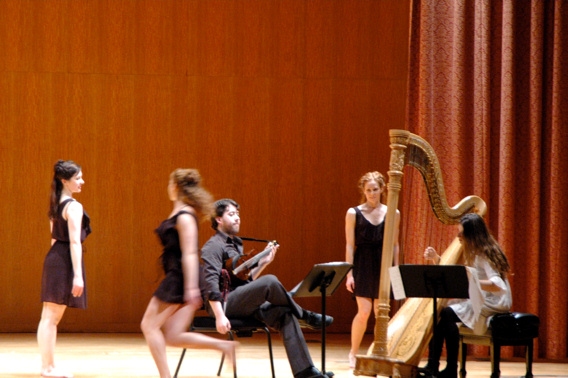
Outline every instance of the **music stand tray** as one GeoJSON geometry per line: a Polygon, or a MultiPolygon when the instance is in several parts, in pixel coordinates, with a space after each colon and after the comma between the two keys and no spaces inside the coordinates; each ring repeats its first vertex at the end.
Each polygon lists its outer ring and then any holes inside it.
{"type": "Polygon", "coordinates": [[[321,333],[322,341],[322,374],[326,375],[330,377],[334,375],[331,371],[326,373],[325,368],[326,327],[325,323],[326,311],[326,296],[331,296],[352,267],[352,264],[345,262],[331,262],[325,263],[315,264],[304,279],[289,292],[293,297],[308,297],[321,296],[322,309],[321,311],[323,322],[321,333]]]}
{"type": "Polygon", "coordinates": [[[465,266],[461,265],[409,265],[396,266],[389,268],[393,290],[396,299],[402,299],[406,297],[439,298],[469,298],[468,288],[469,288],[467,272],[465,266]],[[401,281],[397,282],[398,275],[401,281]],[[399,274],[395,273],[398,269],[399,274]]]}
{"type": "Polygon", "coordinates": [[[337,288],[339,284],[351,269],[353,265],[346,262],[331,262],[325,263],[315,264],[305,278],[290,291],[290,295],[297,297],[307,297],[320,296],[321,294],[320,290],[315,290],[321,286],[322,280],[330,281],[326,287],[326,295],[331,296],[337,288]]]}

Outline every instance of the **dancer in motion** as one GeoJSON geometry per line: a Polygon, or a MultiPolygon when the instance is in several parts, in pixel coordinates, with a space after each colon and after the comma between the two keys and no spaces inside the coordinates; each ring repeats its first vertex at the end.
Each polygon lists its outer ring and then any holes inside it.
{"type": "Polygon", "coordinates": [[[196,310],[202,306],[202,300],[199,285],[198,226],[198,215],[210,215],[212,207],[212,198],[209,192],[201,186],[201,176],[196,169],[177,169],[171,173],[168,188],[168,194],[173,206],[168,218],[162,222],[156,231],[163,246],[163,252],[161,256],[165,277],[149,302],[141,323],[141,328],[159,372],[161,378],[170,378],[171,376],[167,362],[166,345],[184,348],[200,348],[215,349],[224,353],[234,363],[236,342],[216,339],[205,335],[188,331],[196,310]]]}

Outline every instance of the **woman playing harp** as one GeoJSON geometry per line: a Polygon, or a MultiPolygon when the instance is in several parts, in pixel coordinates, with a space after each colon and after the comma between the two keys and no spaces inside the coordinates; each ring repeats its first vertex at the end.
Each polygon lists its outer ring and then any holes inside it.
{"type": "MultiPolygon", "coordinates": [[[[507,258],[500,246],[489,231],[482,217],[474,213],[469,213],[462,217],[458,226],[458,238],[462,246],[466,265],[475,268],[484,297],[484,303],[479,318],[475,317],[470,299],[456,299],[440,311],[440,319],[436,325],[435,337],[431,339],[429,346],[428,364],[424,367],[419,369],[420,374],[425,377],[452,378],[457,378],[457,367],[459,344],[459,331],[457,323],[460,322],[471,329],[477,334],[483,334],[487,329],[490,317],[495,314],[509,312],[512,304],[511,289],[507,278],[510,268],[507,258]],[[447,353],[445,370],[439,371],[440,357],[445,340],[447,353]]],[[[424,253],[424,258],[438,263],[441,258],[432,247],[427,247],[424,253]]]]}

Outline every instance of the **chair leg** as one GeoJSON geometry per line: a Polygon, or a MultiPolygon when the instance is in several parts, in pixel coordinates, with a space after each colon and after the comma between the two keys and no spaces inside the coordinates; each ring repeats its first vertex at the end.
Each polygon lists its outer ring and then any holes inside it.
{"type": "Polygon", "coordinates": [[[491,378],[499,378],[500,376],[500,367],[499,369],[500,361],[500,344],[496,344],[492,342],[490,347],[491,353],[491,369],[492,371],[491,378]]]}
{"type": "Polygon", "coordinates": [[[266,333],[268,346],[269,350],[270,362],[271,366],[272,378],[275,378],[275,373],[273,355],[272,344],[271,339],[271,335],[269,329],[266,327],[262,328],[265,333],[266,333]]]}
{"type": "Polygon", "coordinates": [[[221,356],[221,362],[219,364],[219,369],[217,371],[217,377],[220,377],[221,375],[221,370],[223,370],[223,364],[225,361],[225,354],[224,352],[221,356]]]}
{"type": "Polygon", "coordinates": [[[186,352],[186,351],[185,347],[182,351],[182,353],[179,360],[175,371],[174,378],[178,378],[177,377],[178,374],[183,360],[186,352]]]}
{"type": "Polygon", "coordinates": [[[225,355],[223,352],[221,359],[217,374],[217,376],[220,376],[221,375],[221,371],[224,363],[225,355]]]}
{"type": "MultiPolygon", "coordinates": [[[[233,372],[234,378],[237,378],[236,358],[236,354],[233,358],[232,362],[233,366],[233,372]]],[[[233,332],[231,331],[229,331],[229,336],[230,340],[234,340],[233,332]]]]}
{"type": "MultiPolygon", "coordinates": [[[[217,374],[218,377],[219,375],[220,377],[225,358],[225,353],[223,353],[221,359],[217,374]]],[[[233,368],[234,378],[237,378],[237,372],[236,365],[236,361],[233,360],[233,368]]],[[[232,341],[234,340],[233,331],[229,331],[228,334],[228,339],[232,341]]]]}
{"type": "Polygon", "coordinates": [[[460,378],[465,378],[467,373],[466,372],[466,368],[467,348],[467,344],[463,342],[463,337],[460,337],[459,350],[460,350],[459,354],[460,358],[460,369],[459,374],[460,372],[460,378]]]}
{"type": "Polygon", "coordinates": [[[532,370],[533,354],[533,341],[532,338],[528,344],[527,343],[526,350],[526,373],[525,377],[528,378],[533,378],[532,370]]]}

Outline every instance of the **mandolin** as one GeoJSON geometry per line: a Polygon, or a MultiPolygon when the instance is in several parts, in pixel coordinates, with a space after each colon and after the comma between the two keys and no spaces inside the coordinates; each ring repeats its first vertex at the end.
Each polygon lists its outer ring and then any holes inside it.
{"type": "Polygon", "coordinates": [[[243,284],[249,280],[251,274],[251,270],[257,265],[260,260],[271,252],[273,247],[279,244],[275,241],[271,241],[265,249],[259,252],[254,249],[245,254],[226,260],[225,267],[229,274],[233,286],[238,286],[243,284]]]}

